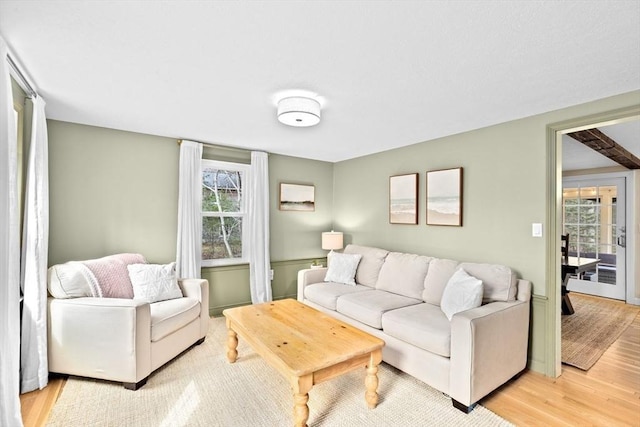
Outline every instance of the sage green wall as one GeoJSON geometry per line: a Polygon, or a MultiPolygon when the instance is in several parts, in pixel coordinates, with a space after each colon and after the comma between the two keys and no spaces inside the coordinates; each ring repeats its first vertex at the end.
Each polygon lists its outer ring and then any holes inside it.
{"type": "MultiPolygon", "coordinates": [[[[333,163],[269,154],[270,196],[270,247],[271,265],[274,272],[274,278],[272,282],[272,292],[275,299],[296,297],[297,287],[297,273],[300,269],[308,268],[311,260],[326,257],[326,251],[321,250],[321,232],[331,230],[333,209],[333,163]],[[280,211],[278,207],[280,183],[306,184],[315,186],[315,212],[280,211]]],[[[211,313],[217,315],[225,308],[251,303],[248,264],[227,267],[213,268],[203,268],[202,277],[208,279],[211,285],[211,313]]]]}
{"type": "Polygon", "coordinates": [[[547,233],[541,238],[531,237],[531,223],[545,223],[548,208],[547,183],[547,124],[639,104],[640,92],[634,92],[573,107],[368,156],[334,164],[334,228],[345,233],[345,242],[382,247],[387,249],[469,261],[508,264],[522,277],[533,282],[532,327],[530,357],[530,366],[537,371],[547,372],[549,339],[546,335],[549,310],[545,279],[546,271],[546,257],[547,233]],[[463,227],[425,226],[426,171],[454,167],[464,167],[463,205],[463,227]],[[390,225],[388,218],[388,182],[391,175],[419,172],[419,225],[390,225]]]}
{"type": "MultiPolygon", "coordinates": [[[[175,260],[177,216],[179,148],[175,139],[57,121],[49,119],[50,222],[49,265],[74,260],[88,259],[120,252],[138,252],[144,254],[149,262],[164,263],[175,260]]],[[[320,233],[331,228],[332,209],[333,163],[269,154],[271,204],[270,215],[271,254],[274,277],[272,284],[274,298],[294,297],[297,271],[309,265],[311,259],[327,256],[320,246],[320,233]],[[278,210],[278,190],[280,182],[316,185],[316,212],[283,212],[278,210]]],[[[211,292],[210,305],[212,313],[219,313],[223,308],[250,303],[248,265],[204,269],[201,274],[210,281],[211,292]]],[[[207,157],[216,157],[218,152],[227,160],[240,160],[248,156],[231,150],[206,149],[207,157]]]]}
{"type": "Polygon", "coordinates": [[[177,224],[177,206],[178,146],[175,139],[49,120],[48,124],[50,172],[50,227],[49,264],[93,258],[121,252],[138,252],[143,254],[149,262],[163,263],[175,260],[177,224]]]}

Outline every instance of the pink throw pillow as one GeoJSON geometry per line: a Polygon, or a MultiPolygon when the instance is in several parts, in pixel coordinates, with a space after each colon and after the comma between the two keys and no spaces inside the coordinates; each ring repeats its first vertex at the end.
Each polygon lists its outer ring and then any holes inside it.
{"type": "Polygon", "coordinates": [[[107,298],[121,298],[132,299],[134,295],[133,288],[126,265],[146,263],[145,259],[141,254],[123,253],[92,260],[83,261],[82,263],[92,272],[96,279],[102,295],[101,296],[107,298]]]}

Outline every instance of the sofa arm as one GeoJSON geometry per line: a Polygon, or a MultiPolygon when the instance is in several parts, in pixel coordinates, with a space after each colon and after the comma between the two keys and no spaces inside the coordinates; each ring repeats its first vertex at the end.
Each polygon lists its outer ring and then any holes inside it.
{"type": "Polygon", "coordinates": [[[305,269],[298,271],[297,288],[297,301],[304,301],[304,288],[309,285],[323,282],[327,272],[327,267],[323,267],[321,268],[305,269]]]}
{"type": "Polygon", "coordinates": [[[151,329],[150,307],[148,302],[130,299],[100,298],[83,298],[61,299],[48,298],[48,356],[49,370],[53,372],[97,378],[128,383],[138,383],[149,375],[151,371],[150,339],[151,329]]]}
{"type": "Polygon", "coordinates": [[[204,338],[207,333],[209,325],[209,282],[204,279],[180,279],[178,282],[181,289],[185,297],[195,298],[200,301],[201,307],[200,317],[201,321],[200,328],[200,338],[204,338]]]}
{"type": "Polygon", "coordinates": [[[530,306],[528,301],[514,301],[512,302],[493,302],[480,307],[455,314],[451,321],[451,346],[450,397],[469,408],[483,397],[507,381],[526,367],[529,335],[529,318],[530,306]]]}

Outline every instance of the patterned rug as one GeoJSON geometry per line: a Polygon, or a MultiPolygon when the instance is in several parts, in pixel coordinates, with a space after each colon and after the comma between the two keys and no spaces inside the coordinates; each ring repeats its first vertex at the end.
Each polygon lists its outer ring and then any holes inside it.
{"type": "MultiPolygon", "coordinates": [[[[50,415],[47,426],[239,426],[289,426],[293,424],[293,399],[288,382],[241,340],[238,348],[239,358],[235,364],[229,364],[225,356],[226,328],[223,318],[211,319],[208,335],[204,344],[192,348],[151,375],[146,385],[137,391],[125,390],[120,384],[83,378],[70,377],[50,415]]],[[[512,425],[479,404],[468,416],[453,408],[448,397],[419,381],[383,363],[379,371],[379,405],[371,411],[367,408],[364,397],[364,371],[355,371],[314,386],[309,393],[309,426],[508,426],[512,425]]]]}
{"type": "Polygon", "coordinates": [[[562,363],[574,366],[585,371],[590,369],[604,353],[618,338],[631,323],[640,311],[639,307],[627,304],[623,302],[576,293],[573,292],[569,294],[575,313],[571,315],[562,315],[562,363]]]}

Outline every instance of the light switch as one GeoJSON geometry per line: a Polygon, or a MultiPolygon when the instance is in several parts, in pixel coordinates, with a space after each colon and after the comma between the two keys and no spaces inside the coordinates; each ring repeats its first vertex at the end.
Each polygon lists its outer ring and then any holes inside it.
{"type": "Polygon", "coordinates": [[[532,223],[532,236],[535,237],[542,237],[543,233],[543,230],[542,223],[532,223]]]}

